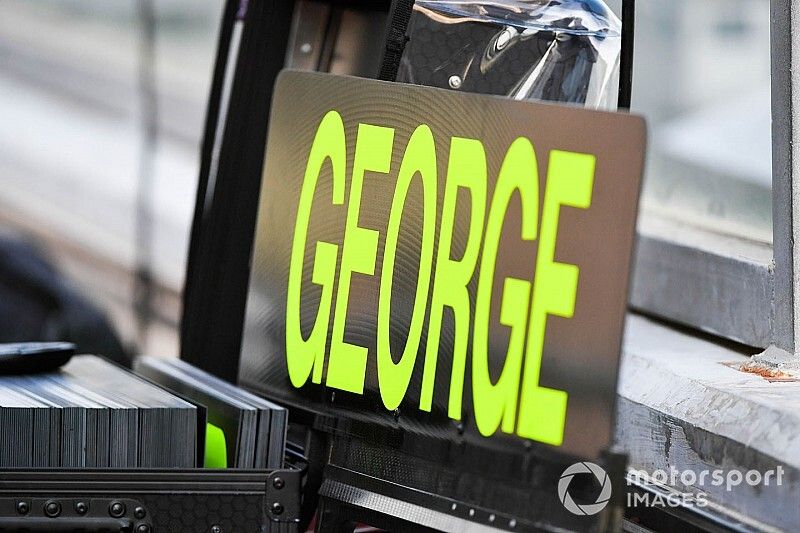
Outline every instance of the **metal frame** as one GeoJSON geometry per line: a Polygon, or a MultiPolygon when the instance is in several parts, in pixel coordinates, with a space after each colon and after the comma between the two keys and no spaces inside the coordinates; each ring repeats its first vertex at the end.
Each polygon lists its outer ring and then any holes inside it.
{"type": "Polygon", "coordinates": [[[772,267],[772,250],[769,245],[718,234],[648,214],[640,219],[634,274],[629,299],[630,305],[636,310],[671,320],[748,345],[764,348],[772,344],[774,332],[773,288],[775,284],[775,273],[772,267]]]}
{"type": "Polygon", "coordinates": [[[132,531],[148,533],[154,531],[261,531],[273,533],[299,533],[301,485],[306,471],[305,460],[293,460],[276,470],[195,469],[183,470],[140,469],[136,470],[85,469],[13,469],[0,471],[0,531],[132,531]],[[124,503],[119,514],[112,514],[110,507],[115,502],[124,503]],[[51,513],[44,506],[51,503],[57,505],[51,513]],[[85,504],[83,510],[77,509],[81,501],[85,504]],[[25,511],[20,510],[20,503],[25,504],[25,511]]]}
{"type": "Polygon", "coordinates": [[[773,246],[718,234],[687,225],[682,225],[649,216],[642,217],[630,299],[631,306],[637,310],[683,324],[751,346],[766,349],[772,345],[793,355],[800,344],[800,325],[794,320],[800,309],[800,302],[795,296],[795,283],[800,282],[800,248],[796,251],[793,244],[800,236],[800,222],[792,211],[800,190],[794,170],[798,170],[792,147],[795,134],[793,124],[794,92],[800,81],[792,51],[794,45],[800,46],[800,40],[790,29],[800,4],[800,0],[771,0],[771,31],[773,183],[773,246]]]}

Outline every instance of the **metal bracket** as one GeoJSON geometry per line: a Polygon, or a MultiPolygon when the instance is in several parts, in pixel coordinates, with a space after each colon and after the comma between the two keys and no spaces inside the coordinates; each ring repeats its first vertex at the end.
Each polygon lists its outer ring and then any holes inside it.
{"type": "Polygon", "coordinates": [[[117,531],[128,533],[151,533],[153,529],[148,511],[140,501],[127,498],[85,498],[77,497],[67,498],[29,497],[0,497],[0,532],[27,531],[33,532],[84,531],[88,532],[117,531]]]}
{"type": "Polygon", "coordinates": [[[265,499],[264,501],[266,517],[272,522],[295,523],[300,523],[300,500],[299,496],[301,489],[301,470],[276,470],[269,475],[266,481],[265,499]]]}

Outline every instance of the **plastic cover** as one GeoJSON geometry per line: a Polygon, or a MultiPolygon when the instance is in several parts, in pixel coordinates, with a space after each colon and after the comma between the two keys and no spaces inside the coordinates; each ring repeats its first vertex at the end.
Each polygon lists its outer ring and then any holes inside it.
{"type": "Polygon", "coordinates": [[[619,83],[619,62],[621,47],[621,22],[602,0],[417,0],[409,29],[410,40],[402,59],[399,81],[491,94],[502,94],[518,100],[535,99],[577,104],[591,108],[616,109],[619,83]]]}

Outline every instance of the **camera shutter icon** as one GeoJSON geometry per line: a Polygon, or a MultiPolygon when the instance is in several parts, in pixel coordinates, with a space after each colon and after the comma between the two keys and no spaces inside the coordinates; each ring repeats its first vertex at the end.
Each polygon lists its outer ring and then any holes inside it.
{"type": "Polygon", "coordinates": [[[607,506],[612,494],[612,488],[610,479],[606,471],[598,465],[590,462],[580,462],[572,465],[565,470],[562,474],[558,484],[558,495],[560,500],[566,509],[573,514],[581,516],[590,516],[598,514],[607,506]],[[593,474],[601,486],[601,490],[597,498],[595,503],[587,504],[577,504],[569,493],[569,487],[575,475],[581,474],[593,474]]]}

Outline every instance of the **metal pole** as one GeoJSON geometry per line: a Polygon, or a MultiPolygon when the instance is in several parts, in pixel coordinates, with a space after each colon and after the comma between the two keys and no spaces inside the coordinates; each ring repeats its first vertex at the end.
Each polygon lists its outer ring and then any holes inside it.
{"type": "Polygon", "coordinates": [[[773,229],[774,285],[772,328],[773,343],[779,348],[793,354],[797,352],[798,338],[796,281],[798,277],[798,249],[794,247],[800,237],[800,233],[794,214],[796,195],[800,193],[800,183],[794,179],[800,177],[797,167],[798,161],[795,157],[795,131],[793,118],[795,90],[800,82],[800,72],[795,62],[796,37],[792,30],[794,16],[800,7],[800,0],[771,0],[772,122],[773,168],[773,229]]]}
{"type": "Polygon", "coordinates": [[[622,9],[622,29],[621,46],[620,69],[620,77],[618,107],[620,109],[630,109],[632,89],[633,77],[634,43],[635,33],[635,0],[623,0],[622,9]]]}

